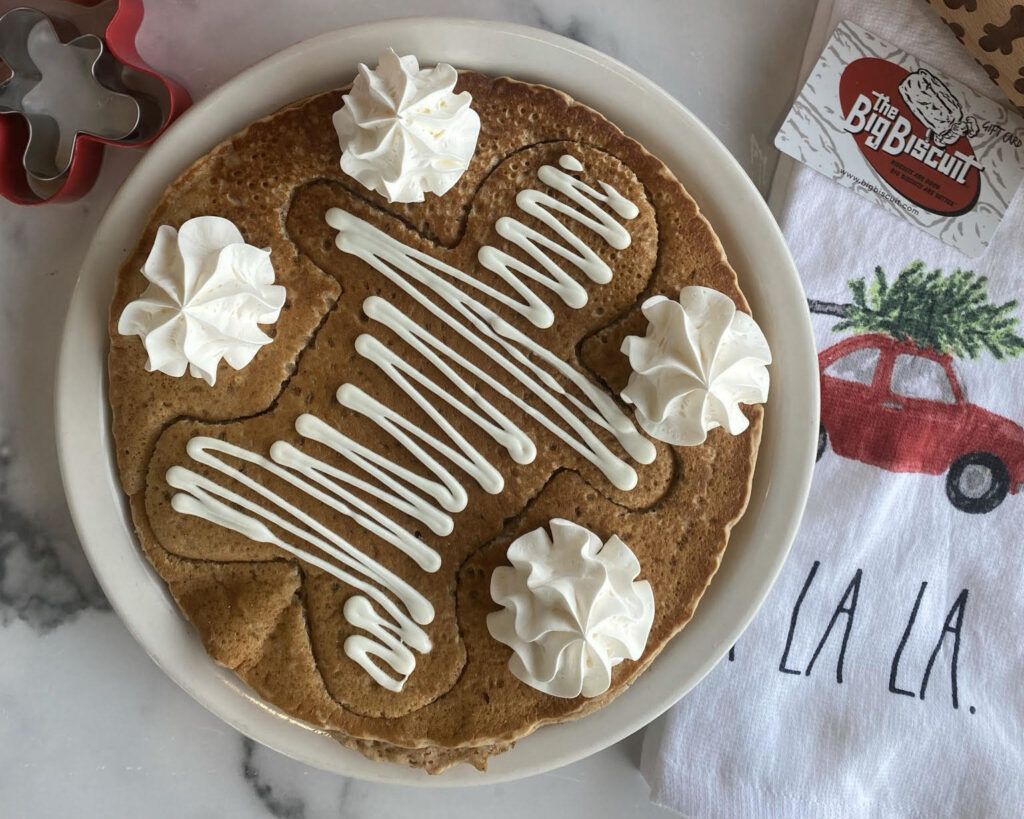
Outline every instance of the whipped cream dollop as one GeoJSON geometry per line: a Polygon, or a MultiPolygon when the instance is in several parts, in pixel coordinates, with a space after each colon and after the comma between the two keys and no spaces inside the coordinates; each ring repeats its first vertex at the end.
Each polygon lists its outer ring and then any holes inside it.
{"type": "Polygon", "coordinates": [[[565,519],[552,519],[549,533],[542,527],[521,536],[509,546],[507,556],[512,565],[495,568],[491,580],[491,597],[504,608],[488,615],[487,624],[492,637],[513,649],[508,668],[519,680],[547,694],[565,698],[598,696],[610,688],[612,668],[625,659],[638,660],[645,647],[654,615],[654,597],[649,581],[636,581],[641,566],[633,552],[615,535],[604,543],[593,532],[565,519]]]}
{"type": "Polygon", "coordinates": [[[738,405],[765,402],[770,385],[766,367],[772,356],[762,331],[750,316],[738,310],[730,297],[707,287],[691,286],[682,289],[677,302],[660,295],[646,300],[641,309],[649,323],[644,337],[628,336],[620,349],[627,355],[633,372],[621,397],[634,406],[636,418],[643,430],[656,439],[675,445],[698,445],[704,442],[708,431],[720,425],[735,435],[745,430],[750,423],[738,405]]]}
{"type": "Polygon", "coordinates": [[[219,362],[223,359],[232,367],[239,370],[251,362],[259,348],[273,340],[257,326],[276,322],[287,297],[285,287],[274,285],[275,275],[268,251],[246,244],[238,228],[227,218],[204,216],[187,220],[179,230],[164,224],[158,229],[153,247],[141,271],[150,284],[140,297],[126,306],[120,317],[117,330],[123,335],[139,335],[148,355],[147,370],[180,377],[188,367],[190,374],[214,385],[219,362]]]}
{"type": "Polygon", "coordinates": [[[333,119],[342,151],[341,169],[368,188],[377,191],[391,202],[421,202],[426,192],[442,195],[454,185],[466,170],[474,153],[480,128],[480,116],[470,107],[472,99],[468,92],[452,93],[458,78],[456,70],[446,63],[429,69],[420,69],[416,56],[399,57],[391,48],[379,55],[379,63],[375,71],[360,63],[357,77],[333,119]]]}

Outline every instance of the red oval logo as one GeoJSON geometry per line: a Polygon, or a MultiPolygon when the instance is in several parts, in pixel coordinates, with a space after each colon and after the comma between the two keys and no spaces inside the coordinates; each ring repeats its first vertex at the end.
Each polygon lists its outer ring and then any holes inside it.
{"type": "Polygon", "coordinates": [[[942,80],[924,68],[914,72],[883,59],[862,57],[847,66],[840,80],[839,95],[846,130],[851,133],[860,151],[885,183],[911,202],[933,213],[945,216],[955,216],[969,211],[976,203],[980,190],[980,165],[967,138],[978,133],[978,126],[973,117],[965,117],[959,102],[942,80]]]}

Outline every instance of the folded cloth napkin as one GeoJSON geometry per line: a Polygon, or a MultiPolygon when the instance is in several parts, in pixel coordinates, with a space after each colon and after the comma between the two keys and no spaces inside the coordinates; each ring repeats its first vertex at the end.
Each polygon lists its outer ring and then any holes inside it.
{"type": "MultiPolygon", "coordinates": [[[[802,165],[791,174],[779,217],[809,298],[821,362],[827,364],[821,394],[832,428],[823,428],[807,512],[791,553],[764,607],[730,653],[646,738],[641,765],[655,801],[691,817],[1024,816],[1024,442],[1024,249],[1024,202],[1019,192],[985,255],[972,259],[802,165]],[[854,406],[845,414],[836,409],[846,400],[854,406]],[[917,342],[896,344],[893,333],[917,342]]],[[[986,95],[999,93],[920,0],[838,0],[831,21],[850,19],[986,95]]],[[[785,412],[787,396],[775,394],[768,411],[785,412]]]]}

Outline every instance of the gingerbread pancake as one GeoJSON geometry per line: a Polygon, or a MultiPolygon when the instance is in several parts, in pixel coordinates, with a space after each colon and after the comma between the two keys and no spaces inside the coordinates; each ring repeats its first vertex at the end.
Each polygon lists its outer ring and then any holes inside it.
{"type": "Polygon", "coordinates": [[[109,391],[120,474],[141,546],[214,660],[231,669],[265,700],[375,759],[405,762],[435,772],[462,761],[485,769],[487,759],[542,725],[576,719],[610,702],[636,679],[691,616],[747,503],[761,429],[762,407],[743,405],[746,429],[735,436],[716,426],[698,446],[673,445],[646,436],[621,394],[632,374],[622,341],[645,333],[644,301],[697,285],[724,293],[741,312],[750,312],[713,230],[666,166],[595,111],[551,88],[461,71],[456,90],[470,92],[481,126],[469,167],[450,191],[409,204],[392,203],[342,171],[332,115],[343,106],[342,90],[308,98],[248,127],[196,162],[165,193],[118,278],[110,315],[109,391]],[[564,518],[606,540],[614,536],[630,547],[653,594],[654,609],[642,654],[614,664],[607,689],[597,695],[555,696],[510,671],[511,648],[490,634],[487,617],[500,608],[490,592],[494,570],[507,565],[510,543],[564,518]],[[119,317],[148,287],[142,272],[161,228],[208,215],[230,220],[251,247],[269,249],[275,284],[285,289],[278,319],[262,328],[271,339],[239,370],[221,361],[214,380],[147,370],[147,352],[138,336],[118,333],[119,317]],[[557,278],[553,264],[569,272],[557,287],[536,286],[535,273],[557,278]]]}

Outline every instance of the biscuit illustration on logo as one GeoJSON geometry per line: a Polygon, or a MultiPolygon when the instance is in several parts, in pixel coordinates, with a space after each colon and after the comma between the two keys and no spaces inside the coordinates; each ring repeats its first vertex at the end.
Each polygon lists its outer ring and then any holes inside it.
{"type": "Polygon", "coordinates": [[[917,119],[926,126],[926,139],[938,146],[952,145],[962,137],[975,137],[981,132],[975,117],[965,117],[962,107],[947,85],[931,72],[922,68],[907,75],[898,87],[900,95],[917,119]]]}
{"type": "Polygon", "coordinates": [[[818,459],[830,448],[837,454],[894,472],[913,472],[946,476],[946,495],[955,509],[974,514],[991,512],[1009,495],[1024,491],[1024,429],[1016,422],[968,401],[953,360],[976,357],[986,351],[999,361],[1024,354],[1024,338],[1017,334],[1016,300],[997,305],[988,300],[985,278],[960,269],[947,276],[919,261],[907,266],[891,284],[879,266],[869,284],[864,278],[850,280],[851,304],[809,301],[811,311],[842,318],[832,329],[855,334],[820,352],[821,406],[818,459]]]}

